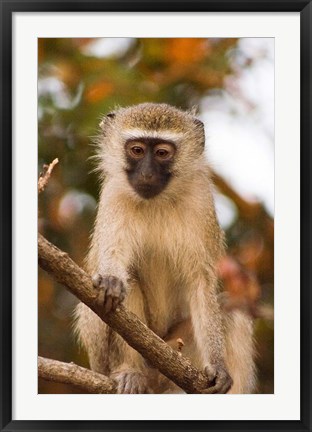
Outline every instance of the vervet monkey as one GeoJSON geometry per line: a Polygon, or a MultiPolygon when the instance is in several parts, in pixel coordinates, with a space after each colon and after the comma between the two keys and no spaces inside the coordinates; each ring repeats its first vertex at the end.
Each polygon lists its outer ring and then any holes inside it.
{"type": "MultiPolygon", "coordinates": [[[[207,372],[207,393],[250,393],[254,385],[254,371],[251,324],[247,316],[237,311],[227,316],[222,313],[218,298],[217,264],[224,253],[224,237],[216,218],[209,167],[204,151],[205,139],[203,123],[192,114],[165,104],[144,103],[136,106],[120,109],[104,117],[100,125],[102,131],[98,141],[98,165],[102,186],[95,226],[87,261],[87,269],[93,276],[94,284],[103,294],[103,309],[107,313],[116,309],[121,302],[161,338],[180,337],[186,341],[185,352],[194,364],[207,372]]],[[[154,379],[155,371],[150,368],[143,357],[114,332],[93,312],[83,304],[79,304],[76,311],[76,327],[78,335],[88,354],[91,368],[99,373],[108,374],[117,380],[119,393],[153,393],[162,391],[154,379]]]]}

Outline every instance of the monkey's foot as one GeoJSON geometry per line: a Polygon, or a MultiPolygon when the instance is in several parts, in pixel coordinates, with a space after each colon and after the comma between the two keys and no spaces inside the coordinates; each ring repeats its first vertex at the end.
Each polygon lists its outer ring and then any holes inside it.
{"type": "Polygon", "coordinates": [[[94,287],[99,290],[99,296],[98,301],[103,305],[103,309],[105,314],[112,311],[115,311],[118,306],[125,298],[126,294],[126,290],[124,285],[122,281],[116,277],[108,275],[95,274],[92,278],[93,283],[94,287]]]}
{"type": "Polygon", "coordinates": [[[115,379],[118,383],[117,388],[117,394],[146,394],[151,393],[150,389],[148,388],[147,381],[146,377],[142,373],[135,370],[127,370],[111,374],[111,377],[115,379]]]}
{"type": "Polygon", "coordinates": [[[225,367],[223,366],[207,365],[204,370],[208,378],[209,383],[211,386],[207,389],[202,392],[206,394],[210,394],[219,393],[224,394],[228,392],[232,386],[233,382],[225,367]]]}

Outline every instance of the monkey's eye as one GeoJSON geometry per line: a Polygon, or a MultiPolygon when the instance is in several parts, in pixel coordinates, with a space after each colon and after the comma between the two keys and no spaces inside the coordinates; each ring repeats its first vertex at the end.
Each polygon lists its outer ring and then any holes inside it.
{"type": "Polygon", "coordinates": [[[166,160],[168,160],[172,158],[175,152],[175,148],[174,145],[167,143],[163,143],[159,145],[154,149],[154,154],[157,159],[165,161],[166,160]]]}
{"type": "Polygon", "coordinates": [[[130,152],[133,157],[139,158],[144,156],[144,148],[143,148],[139,146],[134,146],[130,148],[130,152]]]}
{"type": "Polygon", "coordinates": [[[155,153],[158,157],[163,158],[164,158],[168,157],[169,153],[167,150],[163,149],[158,149],[155,153]]]}

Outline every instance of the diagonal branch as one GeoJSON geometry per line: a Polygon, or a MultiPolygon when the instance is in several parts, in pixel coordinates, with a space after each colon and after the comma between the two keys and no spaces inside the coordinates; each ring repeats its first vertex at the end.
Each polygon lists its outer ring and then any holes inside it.
{"type": "Polygon", "coordinates": [[[42,235],[38,234],[38,243],[39,265],[50,274],[89,307],[106,323],[115,331],[121,335],[129,345],[139,352],[150,364],[188,393],[201,393],[202,390],[208,387],[207,377],[192,365],[189,360],[173,349],[155,334],[132,313],[121,306],[114,312],[104,315],[102,305],[99,300],[99,293],[97,289],[93,287],[91,277],[72,261],[69,256],[45,239],[42,235]]]}

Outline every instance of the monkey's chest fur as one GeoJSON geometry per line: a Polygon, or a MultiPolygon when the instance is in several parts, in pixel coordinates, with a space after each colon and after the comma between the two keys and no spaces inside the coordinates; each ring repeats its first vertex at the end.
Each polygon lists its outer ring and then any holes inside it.
{"type": "Polygon", "coordinates": [[[154,250],[147,250],[144,260],[140,260],[137,269],[138,283],[137,287],[141,292],[144,304],[144,310],[148,326],[161,337],[165,336],[171,326],[185,318],[189,314],[189,310],[185,295],[185,285],[183,279],[176,276],[173,264],[168,256],[165,252],[161,253],[154,250]]]}
{"type": "Polygon", "coordinates": [[[190,284],[194,283],[194,278],[198,268],[203,264],[204,257],[199,254],[203,237],[196,227],[190,227],[187,220],[173,215],[165,221],[161,214],[155,213],[147,229],[140,228],[138,220],[137,233],[137,240],[139,253],[134,256],[131,271],[135,281],[135,289],[139,290],[144,304],[144,313],[146,317],[148,326],[161,337],[165,336],[173,325],[189,316],[189,294],[191,290],[190,284]]]}

